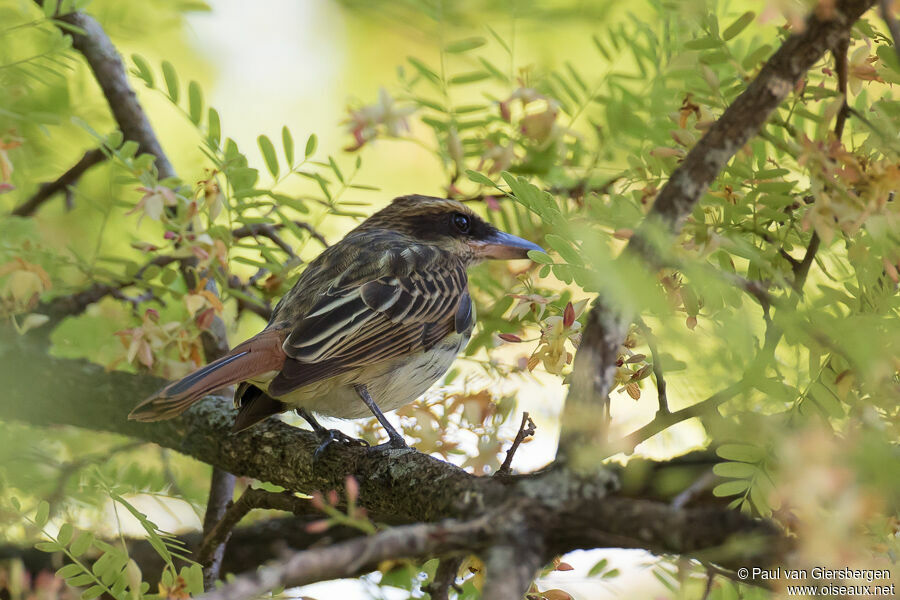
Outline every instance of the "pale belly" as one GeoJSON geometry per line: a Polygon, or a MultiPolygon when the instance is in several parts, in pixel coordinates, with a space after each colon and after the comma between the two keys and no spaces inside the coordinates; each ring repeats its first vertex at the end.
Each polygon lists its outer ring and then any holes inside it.
{"type": "MultiPolygon", "coordinates": [[[[348,419],[372,417],[371,413],[354,389],[354,385],[365,384],[372,398],[383,412],[394,411],[418,398],[446,373],[459,353],[468,342],[471,330],[449,336],[427,352],[423,352],[378,364],[356,373],[339,376],[300,388],[278,398],[292,408],[302,408],[324,416],[348,419]]],[[[259,387],[267,387],[268,381],[257,381],[259,387]]],[[[270,377],[264,376],[260,379],[270,380],[274,376],[273,372],[270,377]]]]}

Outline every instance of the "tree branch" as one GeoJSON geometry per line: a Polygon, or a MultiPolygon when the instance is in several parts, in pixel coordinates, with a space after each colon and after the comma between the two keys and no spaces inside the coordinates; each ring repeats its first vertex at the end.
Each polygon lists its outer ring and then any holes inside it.
{"type": "Polygon", "coordinates": [[[898,41],[900,41],[900,26],[892,13],[892,0],[880,0],[879,5],[881,18],[885,21],[891,34],[895,51],[899,61],[900,59],[900,46],[898,46],[898,41]]]}
{"type": "MultiPolygon", "coordinates": [[[[802,33],[791,35],[767,61],[757,76],[723,113],[690,151],[658,195],[645,221],[631,238],[619,262],[634,260],[635,255],[650,259],[663,254],[665,244],[690,214],[699,200],[730,159],[759,131],[774,110],[780,105],[803,75],[830,49],[836,47],[863,13],[874,5],[874,0],[838,0],[828,20],[811,13],[802,33]]],[[[578,468],[593,468],[597,454],[606,444],[606,423],[609,419],[608,396],[613,387],[617,352],[634,317],[626,307],[613,307],[601,296],[589,312],[581,344],[575,358],[570,391],[563,414],[558,456],[578,468]]]]}
{"type": "Polygon", "coordinates": [[[79,161],[54,181],[41,184],[36,193],[12,211],[12,216],[28,217],[33,215],[41,205],[58,192],[67,192],[70,185],[74,185],[87,170],[106,159],[106,156],[100,148],[87,151],[79,161]]]}
{"type": "Polygon", "coordinates": [[[247,488],[236,502],[230,504],[222,513],[218,520],[211,528],[204,527],[204,540],[197,553],[197,561],[202,565],[206,565],[216,560],[216,552],[226,544],[234,528],[251,510],[256,509],[282,510],[297,515],[312,515],[319,514],[312,506],[307,499],[299,498],[288,492],[277,493],[255,488],[247,488]]]}
{"type": "Polygon", "coordinates": [[[418,524],[391,528],[376,534],[313,550],[298,552],[285,559],[238,578],[231,583],[201,596],[201,600],[243,600],[261,595],[278,587],[294,587],[320,581],[355,576],[372,571],[383,561],[402,558],[417,559],[464,550],[471,550],[473,542],[480,545],[486,542],[494,529],[487,516],[470,521],[447,521],[437,524],[418,524]]]}
{"type": "Polygon", "coordinates": [[[511,474],[511,464],[514,456],[519,446],[526,438],[535,434],[536,427],[534,423],[531,419],[528,412],[523,412],[522,419],[517,434],[514,439],[511,446],[508,450],[503,463],[493,476],[498,477],[502,477],[511,474]]]}
{"type": "Polygon", "coordinates": [[[666,501],[637,504],[634,498],[616,496],[617,478],[610,470],[597,471],[583,476],[559,467],[527,475],[502,478],[475,477],[455,466],[410,449],[375,452],[359,447],[336,446],[315,463],[312,454],[320,443],[316,435],[271,418],[240,434],[230,434],[235,412],[226,398],[206,398],[177,419],[150,424],[128,421],[126,416],[136,401],[159,388],[160,378],[107,370],[86,361],[60,358],[47,354],[27,337],[9,335],[0,347],[0,380],[6,395],[19,401],[0,403],[0,417],[44,426],[69,425],[130,436],[171,448],[240,476],[251,476],[295,491],[342,490],[348,474],[360,483],[359,502],[374,520],[385,523],[436,522],[446,519],[466,521],[514,501],[517,514],[524,515],[527,530],[541,532],[545,539],[543,561],[573,549],[612,546],[680,554],[713,553],[710,559],[725,567],[763,565],[779,560],[786,543],[772,525],[721,507],[672,509],[666,501]],[[722,557],[712,551],[737,534],[757,534],[761,543],[722,557]]]}
{"type": "MultiPolygon", "coordinates": [[[[258,235],[263,235],[267,237],[275,232],[286,227],[281,223],[252,223],[237,228],[232,231],[232,238],[237,239],[258,235]]],[[[318,232],[312,225],[303,221],[295,220],[291,222],[299,228],[306,230],[312,238],[317,240],[326,249],[329,245],[323,235],[318,232]]],[[[281,243],[273,239],[280,247],[281,243]]],[[[293,255],[291,250],[288,254],[293,255]]]]}
{"type": "Polygon", "coordinates": [[[236,480],[235,476],[214,466],[211,478],[209,497],[203,523],[204,544],[201,550],[206,550],[205,560],[201,562],[203,569],[204,588],[208,590],[213,588],[216,580],[218,579],[225,552],[225,548],[231,533],[231,528],[228,528],[225,534],[218,537],[207,546],[205,541],[211,539],[211,534],[223,519],[232,503],[236,480]]]}

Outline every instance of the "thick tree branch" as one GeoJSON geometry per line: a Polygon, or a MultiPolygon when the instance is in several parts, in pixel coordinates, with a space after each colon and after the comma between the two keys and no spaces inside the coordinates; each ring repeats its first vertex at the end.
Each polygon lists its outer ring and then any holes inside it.
{"type": "Polygon", "coordinates": [[[393,524],[453,519],[466,521],[514,500],[528,530],[544,535],[545,560],[574,549],[607,546],[642,548],[655,552],[695,554],[717,548],[739,533],[759,536],[761,542],[733,555],[709,559],[729,568],[778,561],[786,543],[771,526],[722,507],[674,509],[664,502],[637,503],[635,499],[615,495],[616,476],[607,470],[580,477],[561,467],[530,475],[501,478],[476,477],[452,465],[413,450],[370,452],[363,448],[335,446],[315,464],[312,457],[319,441],[315,434],[270,419],[243,433],[230,434],[235,412],[226,398],[207,398],[175,420],[149,424],[128,421],[126,416],[137,400],[157,389],[162,382],[151,376],[108,371],[89,362],[49,356],[27,340],[5,335],[0,350],[0,380],[7,396],[18,401],[0,403],[0,417],[40,425],[69,425],[130,436],[177,450],[232,473],[268,481],[294,491],[341,490],[348,474],[360,483],[359,501],[376,521],[393,524]]]}
{"type": "Polygon", "coordinates": [[[402,558],[419,559],[464,550],[472,550],[473,541],[479,540],[478,545],[485,543],[493,532],[493,524],[486,516],[470,521],[448,521],[436,524],[418,524],[391,528],[376,534],[309,551],[298,552],[286,559],[262,568],[255,573],[244,575],[233,582],[202,596],[202,600],[243,600],[258,596],[278,587],[294,587],[325,580],[356,576],[372,571],[383,561],[402,558]]]}
{"type": "Polygon", "coordinates": [[[33,215],[42,204],[59,192],[68,193],[69,186],[74,185],[87,170],[105,160],[106,156],[101,149],[93,149],[86,152],[79,161],[54,181],[41,184],[36,193],[12,211],[12,216],[28,217],[33,215]]]}
{"type": "MultiPolygon", "coordinates": [[[[836,48],[862,14],[874,5],[874,0],[837,0],[828,20],[811,14],[802,33],[791,35],[765,64],[758,75],[725,111],[690,151],[660,192],[646,220],[631,239],[619,262],[633,260],[635,255],[651,258],[660,255],[672,233],[676,233],[702,196],[730,159],[759,131],[771,114],[789,94],[800,79],[829,49],[836,48]]],[[[596,455],[606,444],[606,424],[609,419],[609,394],[613,387],[617,352],[635,315],[629,313],[628,307],[613,307],[601,296],[589,312],[581,346],[576,354],[571,387],[562,419],[559,455],[577,468],[592,468],[596,455]]]]}

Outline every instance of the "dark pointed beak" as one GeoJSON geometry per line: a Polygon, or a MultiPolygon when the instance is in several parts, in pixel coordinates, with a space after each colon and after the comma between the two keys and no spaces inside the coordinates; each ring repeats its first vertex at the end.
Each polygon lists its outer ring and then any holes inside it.
{"type": "Polygon", "coordinates": [[[516,259],[527,258],[527,252],[531,250],[546,252],[540,246],[524,239],[501,231],[493,232],[489,237],[479,240],[473,240],[470,244],[479,258],[486,259],[516,259]]]}

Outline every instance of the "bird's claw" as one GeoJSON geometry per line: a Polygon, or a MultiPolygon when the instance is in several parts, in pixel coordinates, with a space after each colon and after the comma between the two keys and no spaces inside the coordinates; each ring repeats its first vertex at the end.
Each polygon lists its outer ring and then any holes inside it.
{"type": "Polygon", "coordinates": [[[381,451],[395,449],[406,449],[410,447],[402,436],[396,435],[398,436],[390,436],[388,441],[374,446],[369,446],[368,451],[381,451]]]}
{"type": "Polygon", "coordinates": [[[320,436],[321,442],[314,452],[313,457],[314,461],[318,461],[330,445],[337,442],[350,446],[370,447],[370,445],[367,441],[355,438],[337,429],[329,429],[323,431],[320,436]]]}

